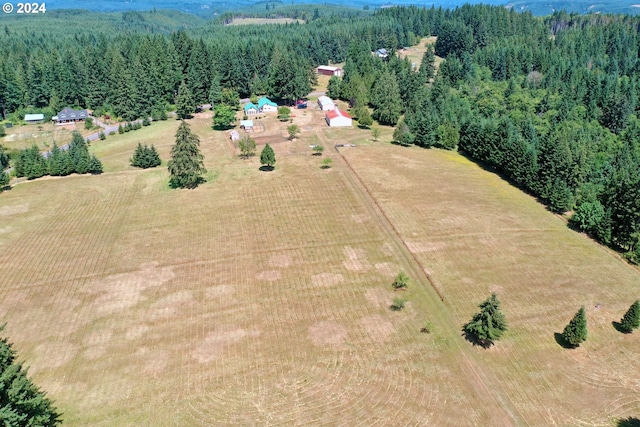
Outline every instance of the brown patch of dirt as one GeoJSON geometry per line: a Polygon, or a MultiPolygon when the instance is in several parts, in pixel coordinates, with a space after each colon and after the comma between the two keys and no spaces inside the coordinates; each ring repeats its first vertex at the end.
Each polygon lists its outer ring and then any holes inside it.
{"type": "Polygon", "coordinates": [[[330,321],[322,321],[315,323],[309,327],[308,335],[313,344],[317,346],[329,346],[335,348],[340,347],[344,342],[349,331],[342,325],[338,323],[330,321]]]}
{"type": "Polygon", "coordinates": [[[218,286],[213,286],[206,289],[205,293],[206,299],[212,298],[216,298],[222,296],[230,295],[234,293],[234,287],[230,285],[216,285],[218,286]]]}
{"type": "Polygon", "coordinates": [[[29,205],[27,204],[19,204],[21,205],[9,206],[5,206],[1,208],[0,209],[0,217],[8,216],[25,213],[29,211],[29,205]]]}
{"type": "Polygon", "coordinates": [[[178,314],[179,308],[183,308],[194,301],[193,292],[184,290],[184,291],[175,292],[162,298],[151,306],[151,313],[149,314],[149,318],[154,319],[158,319],[172,317],[178,314]]]}
{"type": "Polygon", "coordinates": [[[387,277],[391,278],[395,277],[398,273],[400,269],[396,263],[390,262],[386,262],[382,263],[376,263],[375,266],[376,270],[381,274],[387,277]]]}
{"type": "Polygon", "coordinates": [[[370,219],[370,216],[366,214],[354,214],[350,216],[352,217],[351,218],[355,223],[360,224],[370,219]]]}
{"type": "Polygon", "coordinates": [[[333,286],[341,283],[344,281],[344,277],[338,273],[323,273],[312,276],[312,282],[314,286],[333,286]]]}
{"type": "Polygon", "coordinates": [[[388,307],[392,298],[393,294],[390,290],[379,288],[374,288],[366,290],[365,297],[370,304],[377,308],[384,309],[388,307]]]}
{"type": "Polygon", "coordinates": [[[386,256],[392,256],[394,252],[393,249],[392,245],[388,243],[384,243],[381,248],[382,253],[386,256]]]}
{"type": "Polygon", "coordinates": [[[369,269],[369,265],[366,259],[366,254],[365,250],[352,248],[351,246],[345,246],[343,252],[348,259],[342,263],[348,270],[353,271],[365,271],[369,269]]]}
{"type": "Polygon", "coordinates": [[[267,271],[262,271],[257,274],[256,277],[257,279],[262,280],[272,281],[279,280],[281,277],[281,272],[277,270],[265,270],[267,271]]]}
{"type": "Polygon", "coordinates": [[[145,290],[152,287],[158,286],[170,280],[174,277],[174,273],[170,267],[157,268],[156,264],[144,264],[139,271],[114,275],[94,281],[87,286],[89,292],[98,294],[93,304],[97,313],[103,315],[107,315],[133,307],[143,300],[142,292],[145,290]]]}
{"type": "Polygon", "coordinates": [[[282,254],[284,255],[274,255],[269,258],[268,263],[270,266],[274,267],[285,268],[290,266],[292,262],[292,258],[290,255],[286,255],[282,254]]]}
{"type": "Polygon", "coordinates": [[[209,333],[205,339],[198,344],[192,354],[193,357],[201,363],[206,363],[215,359],[221,355],[226,346],[238,342],[249,334],[244,329],[228,325],[230,326],[221,326],[216,331],[209,333]]]}
{"type": "Polygon", "coordinates": [[[395,328],[389,320],[380,315],[379,314],[367,316],[359,320],[359,322],[362,327],[367,333],[372,342],[383,343],[388,341],[391,336],[396,332],[395,328]]]}

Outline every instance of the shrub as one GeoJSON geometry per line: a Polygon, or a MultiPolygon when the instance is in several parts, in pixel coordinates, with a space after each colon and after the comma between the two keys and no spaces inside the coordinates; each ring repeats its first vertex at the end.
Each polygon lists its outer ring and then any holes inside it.
{"type": "Polygon", "coordinates": [[[396,277],[392,285],[395,289],[403,289],[407,288],[409,282],[409,278],[405,273],[401,271],[396,277]]]}
{"type": "Polygon", "coordinates": [[[402,298],[396,297],[396,299],[395,297],[391,306],[391,309],[395,311],[400,311],[404,309],[405,308],[406,300],[402,298]]]}

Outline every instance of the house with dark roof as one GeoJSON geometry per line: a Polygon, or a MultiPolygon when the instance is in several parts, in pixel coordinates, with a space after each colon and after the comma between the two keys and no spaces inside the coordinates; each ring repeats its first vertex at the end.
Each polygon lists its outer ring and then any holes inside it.
{"type": "Polygon", "coordinates": [[[65,124],[79,122],[84,121],[88,117],[88,113],[86,109],[82,110],[76,110],[66,107],[55,116],[51,119],[57,123],[55,124],[65,124]]]}

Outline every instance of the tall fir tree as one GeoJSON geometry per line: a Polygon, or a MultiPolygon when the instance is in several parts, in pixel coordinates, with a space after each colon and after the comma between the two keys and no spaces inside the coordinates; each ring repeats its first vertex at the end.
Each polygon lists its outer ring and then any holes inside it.
{"type": "Polygon", "coordinates": [[[635,329],[640,328],[640,300],[636,300],[629,308],[627,312],[624,315],[620,322],[620,329],[626,333],[631,333],[635,329]]]}
{"type": "MultiPolygon", "coordinates": [[[[28,426],[53,427],[61,424],[60,415],[52,402],[43,391],[38,388],[27,375],[27,371],[21,363],[17,362],[15,352],[6,338],[1,338],[0,343],[0,376],[1,380],[0,393],[0,418],[5,426],[28,426]]],[[[0,332],[5,329],[2,325],[0,332]]]]}
{"type": "Polygon", "coordinates": [[[184,80],[180,86],[178,92],[176,100],[176,112],[178,119],[182,120],[190,118],[192,113],[195,111],[195,103],[193,97],[189,88],[184,80]]]}
{"type": "Polygon", "coordinates": [[[572,347],[577,347],[587,339],[587,321],[584,307],[583,305],[563,330],[562,336],[566,343],[572,347]]]}
{"type": "Polygon", "coordinates": [[[176,142],[171,151],[171,159],[168,163],[168,169],[170,173],[170,186],[173,188],[185,188],[192,189],[197,187],[200,183],[204,182],[202,175],[206,172],[203,161],[204,158],[200,151],[199,147],[200,141],[197,135],[193,134],[189,126],[186,122],[182,121],[176,133],[176,142]]]}
{"type": "Polygon", "coordinates": [[[371,103],[374,107],[373,118],[383,125],[395,126],[397,123],[402,112],[402,106],[400,100],[400,93],[397,80],[394,74],[386,70],[379,78],[373,86],[371,96],[371,103]]]}
{"type": "Polygon", "coordinates": [[[500,310],[500,303],[495,292],[490,297],[479,306],[481,310],[475,315],[470,322],[464,325],[463,330],[468,334],[476,338],[482,346],[487,347],[491,346],[494,342],[500,338],[507,329],[507,323],[504,315],[500,310]]]}

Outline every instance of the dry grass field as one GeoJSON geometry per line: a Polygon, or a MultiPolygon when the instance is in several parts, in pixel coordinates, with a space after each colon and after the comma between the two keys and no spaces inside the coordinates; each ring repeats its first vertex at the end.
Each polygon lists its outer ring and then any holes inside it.
{"type": "MultiPolygon", "coordinates": [[[[637,297],[640,273],[588,239],[567,229],[561,220],[506,183],[454,153],[402,148],[386,144],[392,130],[384,128],[381,142],[370,142],[370,131],[327,128],[319,111],[310,109],[293,119],[303,130],[297,141],[273,141],[277,162],[273,172],[259,172],[259,158],[240,160],[226,133],[212,131],[207,113],[189,121],[200,138],[207,169],[207,182],[195,190],[169,190],[166,167],[141,171],[127,165],[137,142],[154,143],[166,162],[178,123],[175,119],[92,144],[92,149],[106,165],[102,176],[74,176],[23,182],[0,196],[0,310],[7,334],[35,380],[56,401],[68,426],[187,426],[312,425],[317,426],[614,425],[617,418],[640,415],[640,342],[636,335],[620,335],[611,325],[637,297]],[[492,290],[499,293],[511,330],[489,351],[474,347],[460,336],[460,328],[492,290]],[[587,307],[590,339],[577,350],[563,350],[554,339],[582,303],[587,307]],[[394,292],[390,284],[401,269],[414,279],[407,292],[394,292]],[[325,144],[324,156],[334,160],[332,169],[320,169],[322,157],[311,156],[308,144],[325,144]],[[398,294],[409,301],[404,311],[394,312],[388,307],[398,294]],[[357,146],[334,151],[335,142],[355,142],[357,146]],[[435,325],[431,334],[419,333],[427,319],[435,325]],[[444,298],[442,302],[426,274],[444,298]]],[[[266,135],[284,135],[287,124],[265,118],[266,135]]]]}

